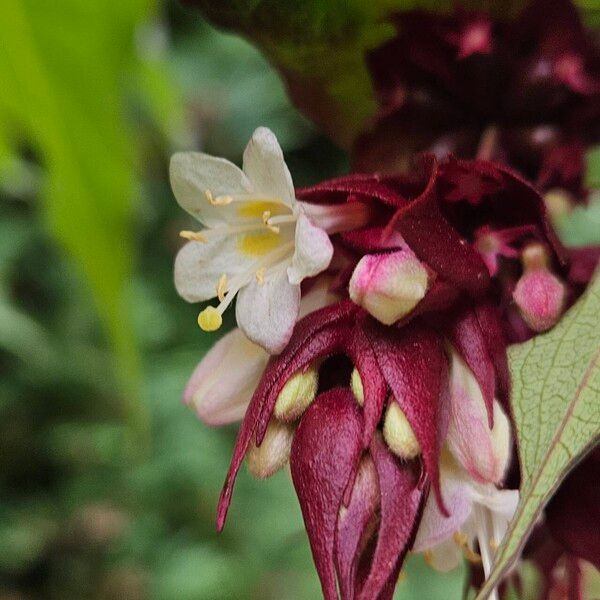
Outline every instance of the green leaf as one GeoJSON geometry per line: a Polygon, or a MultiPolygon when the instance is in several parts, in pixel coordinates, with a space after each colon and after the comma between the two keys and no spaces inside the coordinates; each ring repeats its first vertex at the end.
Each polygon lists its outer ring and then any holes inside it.
{"type": "Polygon", "coordinates": [[[129,2],[60,0],[50,3],[33,0],[4,0],[0,5],[0,35],[3,47],[0,57],[0,120],[10,123],[11,138],[30,147],[44,169],[42,212],[52,234],[74,259],[90,285],[97,308],[115,350],[115,365],[123,390],[125,416],[137,428],[144,428],[141,404],[136,401],[138,386],[138,355],[132,332],[127,290],[133,266],[132,208],[135,191],[135,140],[125,120],[123,90],[128,67],[135,59],[134,34],[136,25],[151,6],[151,0],[133,0],[129,2]]]}
{"type": "Polygon", "coordinates": [[[600,310],[600,277],[596,278],[584,295],[552,331],[509,349],[509,358],[513,384],[513,399],[512,404],[517,436],[522,477],[519,506],[496,556],[494,569],[477,598],[484,599],[498,583],[517,557],[542,510],[568,472],[600,438],[600,412],[598,403],[600,391],[600,328],[597,323],[600,310]]]}

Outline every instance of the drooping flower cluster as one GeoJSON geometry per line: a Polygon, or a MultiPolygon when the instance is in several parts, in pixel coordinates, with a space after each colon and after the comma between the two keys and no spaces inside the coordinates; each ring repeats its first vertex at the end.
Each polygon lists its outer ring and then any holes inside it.
{"type": "Polygon", "coordinates": [[[431,151],[441,158],[451,153],[463,157],[481,157],[500,161],[517,168],[544,191],[552,191],[551,200],[559,211],[569,199],[582,197],[585,148],[600,141],[600,46],[583,25],[572,0],[532,0],[516,18],[508,18],[505,14],[494,17],[483,8],[474,11],[458,10],[444,14],[416,10],[398,14],[393,21],[397,30],[397,36],[373,52],[368,59],[379,102],[379,113],[374,126],[357,141],[354,151],[356,168],[391,172],[408,168],[414,151],[431,151]]]}
{"type": "Polygon", "coordinates": [[[218,529],[224,526],[236,476],[245,458],[252,474],[266,478],[289,462],[325,599],[391,599],[406,551],[424,552],[433,567],[452,569],[463,554],[489,572],[494,551],[519,500],[517,491],[502,489],[512,453],[506,344],[552,327],[591,274],[589,253],[570,256],[554,236],[541,195],[513,171],[490,162],[423,157],[410,175],[385,177],[372,174],[354,174],[295,191],[274,136],[263,128],[256,132],[244,155],[244,170],[206,155],[176,155],[172,164],[172,181],[177,200],[206,226],[200,231],[182,233],[189,241],[176,260],[176,286],[185,298],[196,302],[218,296],[222,304],[200,312],[199,325],[208,330],[220,325],[220,315],[238,291],[236,314],[239,328],[225,335],[199,364],[183,396],[209,425],[243,419],[218,509],[218,529]]]}

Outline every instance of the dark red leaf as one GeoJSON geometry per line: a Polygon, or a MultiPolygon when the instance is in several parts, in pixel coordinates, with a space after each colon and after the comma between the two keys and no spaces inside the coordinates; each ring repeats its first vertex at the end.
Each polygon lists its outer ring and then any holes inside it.
{"type": "Polygon", "coordinates": [[[294,437],[290,461],[293,482],[298,496],[316,567],[320,577],[325,600],[337,600],[334,552],[336,529],[344,492],[350,477],[356,468],[362,449],[362,417],[350,390],[337,388],[319,396],[303,416],[294,437]]]}
{"type": "Polygon", "coordinates": [[[447,407],[448,369],[442,341],[439,335],[421,325],[410,324],[398,329],[384,327],[371,321],[366,331],[376,355],[379,366],[394,398],[406,416],[419,442],[426,471],[431,481],[441,510],[445,511],[439,485],[439,460],[442,442],[446,432],[447,407]]]}

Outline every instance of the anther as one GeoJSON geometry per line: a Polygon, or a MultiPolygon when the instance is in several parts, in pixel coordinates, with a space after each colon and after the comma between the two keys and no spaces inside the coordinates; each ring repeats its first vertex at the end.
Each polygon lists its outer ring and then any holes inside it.
{"type": "Polygon", "coordinates": [[[216,331],[222,324],[222,316],[220,312],[214,306],[209,306],[198,314],[198,324],[201,329],[208,332],[216,331]]]}
{"type": "Polygon", "coordinates": [[[216,287],[217,295],[220,302],[223,302],[224,300],[228,282],[227,276],[224,272],[220,277],[216,287]]]}
{"type": "Polygon", "coordinates": [[[180,237],[191,241],[206,242],[207,240],[205,236],[200,232],[196,232],[184,230],[179,233],[180,237]]]}
{"type": "Polygon", "coordinates": [[[263,267],[259,269],[258,269],[255,274],[256,279],[259,285],[263,285],[264,283],[264,279],[266,271],[267,270],[263,267]]]}
{"type": "Polygon", "coordinates": [[[219,206],[226,205],[230,204],[233,200],[232,196],[228,195],[222,195],[215,198],[212,198],[212,194],[210,199],[210,201],[212,205],[219,206]]]}

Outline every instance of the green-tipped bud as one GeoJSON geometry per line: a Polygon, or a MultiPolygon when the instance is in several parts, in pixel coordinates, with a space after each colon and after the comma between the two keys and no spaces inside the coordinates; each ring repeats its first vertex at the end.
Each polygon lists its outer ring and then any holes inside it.
{"type": "Polygon", "coordinates": [[[356,400],[361,408],[364,404],[364,393],[362,381],[358,369],[354,368],[351,375],[350,386],[356,400]]]}
{"type": "Polygon", "coordinates": [[[391,399],[388,405],[385,417],[383,431],[384,438],[391,451],[402,459],[409,460],[418,456],[421,452],[421,448],[412,428],[407,419],[404,413],[395,401],[391,399]]]}
{"type": "Polygon", "coordinates": [[[275,416],[280,420],[286,422],[290,422],[295,420],[302,415],[305,410],[312,402],[316,395],[318,384],[318,375],[317,368],[313,365],[305,371],[297,373],[288,380],[281,391],[277,399],[274,411],[275,416]]]}
{"type": "Polygon", "coordinates": [[[291,426],[272,418],[269,424],[264,438],[261,445],[257,447],[256,443],[252,443],[248,450],[246,457],[248,468],[252,475],[259,479],[264,479],[269,477],[285,466],[289,459],[294,430],[291,426]]]}

